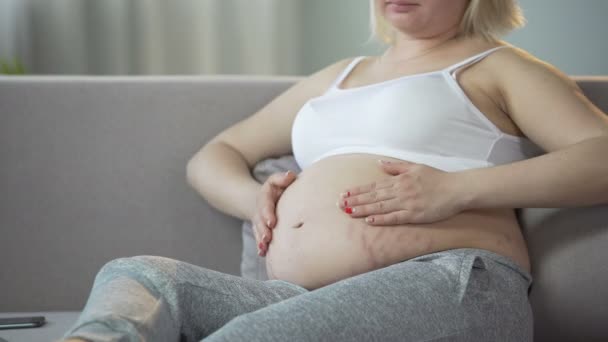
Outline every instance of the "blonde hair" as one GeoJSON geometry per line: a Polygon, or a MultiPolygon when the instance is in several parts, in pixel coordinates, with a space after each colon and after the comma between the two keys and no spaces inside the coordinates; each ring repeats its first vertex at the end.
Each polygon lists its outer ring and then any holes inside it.
{"type": "MultiPolygon", "coordinates": [[[[489,41],[494,41],[499,40],[501,36],[513,30],[525,26],[525,20],[521,8],[516,0],[470,0],[467,8],[460,22],[460,34],[469,37],[479,36],[489,41]]],[[[386,21],[382,15],[377,13],[374,0],[370,0],[370,26],[372,35],[371,39],[375,38],[386,44],[390,45],[394,44],[395,34],[393,27],[386,21]]]]}

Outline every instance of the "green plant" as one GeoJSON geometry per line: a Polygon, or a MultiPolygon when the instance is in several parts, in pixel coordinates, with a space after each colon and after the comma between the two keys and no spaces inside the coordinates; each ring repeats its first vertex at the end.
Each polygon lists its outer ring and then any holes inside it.
{"type": "Polygon", "coordinates": [[[18,58],[14,58],[14,62],[7,61],[1,58],[0,59],[0,74],[17,75],[22,75],[26,73],[24,66],[18,58]]]}

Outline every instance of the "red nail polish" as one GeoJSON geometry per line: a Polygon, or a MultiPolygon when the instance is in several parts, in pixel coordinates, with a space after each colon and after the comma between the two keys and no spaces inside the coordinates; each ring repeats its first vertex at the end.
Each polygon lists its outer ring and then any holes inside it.
{"type": "Polygon", "coordinates": [[[347,193],[347,197],[350,197],[351,193],[349,190],[347,193]]]}
{"type": "Polygon", "coordinates": [[[352,214],[352,208],[350,207],[346,207],[345,210],[346,213],[348,214],[352,214]]]}
{"type": "Polygon", "coordinates": [[[347,200],[344,201],[344,206],[347,207],[348,205],[347,200]]]}

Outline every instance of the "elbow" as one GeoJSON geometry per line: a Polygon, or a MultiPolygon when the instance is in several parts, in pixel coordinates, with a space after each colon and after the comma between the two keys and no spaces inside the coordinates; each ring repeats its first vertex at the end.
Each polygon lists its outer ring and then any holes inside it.
{"type": "Polygon", "coordinates": [[[194,178],[195,170],[194,172],[195,164],[194,158],[193,158],[189,160],[186,166],[186,180],[190,187],[194,187],[194,178]]]}
{"type": "Polygon", "coordinates": [[[187,162],[186,167],[186,180],[190,187],[195,188],[193,189],[199,190],[199,185],[201,180],[202,168],[203,163],[202,162],[202,156],[204,152],[204,148],[199,151],[187,162]]]}

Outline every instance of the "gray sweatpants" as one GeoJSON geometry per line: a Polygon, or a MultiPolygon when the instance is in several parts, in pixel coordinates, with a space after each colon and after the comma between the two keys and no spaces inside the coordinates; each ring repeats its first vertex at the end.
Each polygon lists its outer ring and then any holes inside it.
{"type": "Polygon", "coordinates": [[[64,337],[77,337],[93,341],[331,341],[533,341],[533,317],[527,295],[533,279],[531,275],[508,258],[483,249],[459,248],[425,255],[345,279],[312,291],[282,280],[254,280],[226,274],[173,259],[155,256],[139,256],[115,259],[104,265],[97,275],[90,296],[80,317],[64,337]]]}

